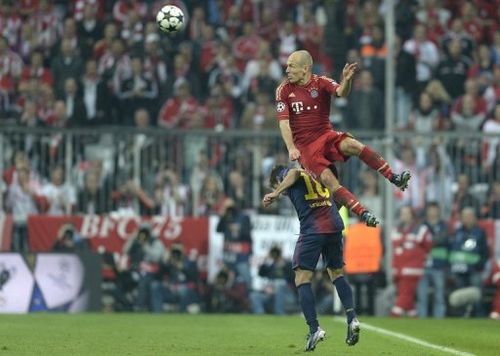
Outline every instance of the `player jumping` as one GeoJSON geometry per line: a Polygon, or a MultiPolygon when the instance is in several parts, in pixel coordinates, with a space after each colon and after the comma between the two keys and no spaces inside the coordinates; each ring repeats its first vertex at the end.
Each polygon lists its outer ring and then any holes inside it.
{"type": "Polygon", "coordinates": [[[346,97],[350,92],[353,76],[357,69],[357,63],[346,64],[343,70],[343,81],[339,84],[329,78],[312,74],[311,70],[313,62],[311,55],[305,49],[291,53],[287,61],[287,80],[280,84],[276,90],[276,108],[281,134],[288,150],[290,161],[298,160],[304,169],[320,180],[332,193],[335,201],[345,206],[359,217],[369,226],[376,226],[379,222],[366,208],[361,205],[356,196],[340,184],[338,180],[329,167],[334,161],[345,161],[351,156],[357,156],[371,168],[377,171],[401,190],[405,190],[408,186],[408,182],[411,176],[409,171],[404,171],[400,174],[393,173],[389,165],[381,155],[352,137],[349,133],[334,131],[330,123],[329,118],[331,96],[346,97]]]}
{"type": "Polygon", "coordinates": [[[298,292],[301,307],[309,328],[305,351],[311,351],[315,349],[317,343],[324,339],[325,333],[319,326],[316,313],[314,297],[311,286],[313,274],[321,254],[331,280],[335,286],[347,315],[347,332],[346,343],[350,346],[354,345],[359,341],[360,324],[356,317],[353,305],[353,298],[351,288],[343,276],[343,247],[342,232],[344,224],[336,206],[331,199],[329,190],[305,171],[294,168],[289,169],[283,166],[275,166],[272,171],[270,177],[270,184],[274,191],[264,196],[262,204],[266,207],[275,201],[281,193],[286,192],[297,212],[300,223],[300,235],[296,243],[293,259],[293,268],[295,272],[295,282],[298,292]]]}

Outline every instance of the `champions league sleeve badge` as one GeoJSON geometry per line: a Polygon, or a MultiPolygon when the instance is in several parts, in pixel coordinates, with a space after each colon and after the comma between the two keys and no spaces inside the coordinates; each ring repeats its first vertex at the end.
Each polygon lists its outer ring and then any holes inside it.
{"type": "Polygon", "coordinates": [[[317,90],[316,89],[312,89],[310,92],[311,97],[313,98],[317,98],[319,94],[317,90]]]}
{"type": "Polygon", "coordinates": [[[285,109],[285,103],[283,102],[278,102],[276,106],[277,113],[278,112],[283,112],[285,109]]]}

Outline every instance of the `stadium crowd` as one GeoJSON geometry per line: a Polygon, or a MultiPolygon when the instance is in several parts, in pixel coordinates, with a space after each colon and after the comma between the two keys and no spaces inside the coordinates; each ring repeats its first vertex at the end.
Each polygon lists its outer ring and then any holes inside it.
{"type": "MultiPolygon", "coordinates": [[[[277,130],[273,94],[282,78],[288,55],[299,48],[307,49],[315,60],[314,71],[338,79],[345,62],[357,61],[361,67],[348,100],[334,100],[330,118],[336,129],[380,133],[384,128],[385,61],[387,54],[384,30],[385,1],[381,0],[314,1],[302,0],[266,1],[240,0],[168,1],[184,10],[187,25],[184,31],[171,37],[158,32],[154,17],[165,1],[118,0],[114,1],[94,0],[1,0],[0,7],[0,127],[26,127],[24,133],[4,136],[3,211],[13,214],[15,223],[14,251],[26,251],[26,217],[31,214],[101,214],[113,211],[178,216],[226,214],[228,197],[237,210],[259,208],[248,198],[256,190],[251,177],[252,140],[221,142],[185,139],[186,153],[173,141],[163,143],[158,136],[135,133],[122,142],[125,149],[138,148],[143,156],[139,180],[132,178],[126,156],[117,151],[113,158],[90,157],[84,147],[105,145],[105,138],[75,133],[76,149],[68,167],[63,137],[51,131],[40,138],[27,130],[34,128],[107,128],[116,133],[125,126],[148,132],[167,133],[173,129],[222,131],[242,128],[251,134],[277,130]],[[169,163],[150,161],[147,157],[161,146],[168,151],[169,163]],[[67,170],[78,171],[79,175],[69,175],[67,170]]],[[[410,169],[413,177],[408,193],[394,196],[400,213],[398,235],[403,237],[429,219],[428,213],[436,204],[442,219],[454,227],[444,237],[447,253],[460,246],[461,229],[475,228],[477,219],[500,219],[500,55],[499,1],[480,0],[399,0],[396,6],[396,129],[402,133],[412,132],[411,140],[395,140],[395,170],[410,169]],[[449,135],[430,139],[429,134],[439,130],[449,135]],[[478,133],[476,138],[466,141],[459,134],[478,133]]],[[[181,310],[191,304],[199,278],[195,263],[182,254],[182,245],[170,254],[177,256],[161,267],[163,273],[183,277],[167,287],[150,276],[138,283],[136,308],[158,310],[161,299],[181,300],[181,310]],[[146,304],[145,287],[157,298],[146,304]]],[[[202,294],[210,296],[207,310],[249,310],[262,313],[266,295],[261,291],[249,292],[248,255],[230,270],[220,271],[213,285],[206,287],[202,294]]],[[[348,184],[377,216],[384,216],[381,191],[373,173],[356,168],[348,184]]],[[[287,163],[285,147],[270,139],[258,169],[264,178],[274,163],[287,163]]],[[[396,305],[392,313],[415,313],[411,296],[398,296],[404,305],[396,305]]],[[[481,249],[473,267],[476,272],[488,271],[488,250],[481,249]]],[[[286,284],[284,274],[262,268],[263,275],[280,276],[275,289],[286,284]]],[[[425,276],[435,275],[433,268],[449,271],[449,260],[444,257],[443,265],[426,269],[425,276]]],[[[437,247],[436,240],[425,248],[422,265],[437,247]]],[[[129,274],[117,282],[125,291],[132,284],[129,274]]],[[[443,304],[434,285],[438,317],[442,314],[443,304]]],[[[484,232],[477,232],[478,245],[483,246],[484,232]]],[[[152,261],[162,254],[149,247],[152,261]]],[[[283,300],[274,305],[275,310],[284,310],[283,300]]],[[[456,282],[459,286],[473,285],[476,281],[456,282]]],[[[417,293],[428,295],[424,282],[417,293]]],[[[136,247],[127,245],[127,255],[136,247]]],[[[416,288],[415,280],[406,281],[410,285],[416,288]]]]}

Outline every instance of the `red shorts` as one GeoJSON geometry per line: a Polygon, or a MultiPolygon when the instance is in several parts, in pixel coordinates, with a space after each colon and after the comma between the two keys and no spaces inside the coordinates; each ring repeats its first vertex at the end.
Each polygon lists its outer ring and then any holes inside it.
{"type": "Polygon", "coordinates": [[[319,178],[322,172],[334,162],[345,162],[350,156],[345,155],[340,152],[339,145],[345,138],[352,137],[351,134],[332,130],[332,131],[325,133],[316,140],[308,145],[298,148],[301,154],[299,161],[303,168],[316,177],[319,178]]]}

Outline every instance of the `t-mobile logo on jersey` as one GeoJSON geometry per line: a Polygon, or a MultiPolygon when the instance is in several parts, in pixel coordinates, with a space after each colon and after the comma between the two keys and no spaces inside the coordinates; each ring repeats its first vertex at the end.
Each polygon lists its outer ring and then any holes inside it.
{"type": "Polygon", "coordinates": [[[301,101],[297,102],[292,102],[291,105],[292,109],[294,113],[298,114],[303,111],[304,107],[303,106],[303,102],[301,101]]]}

